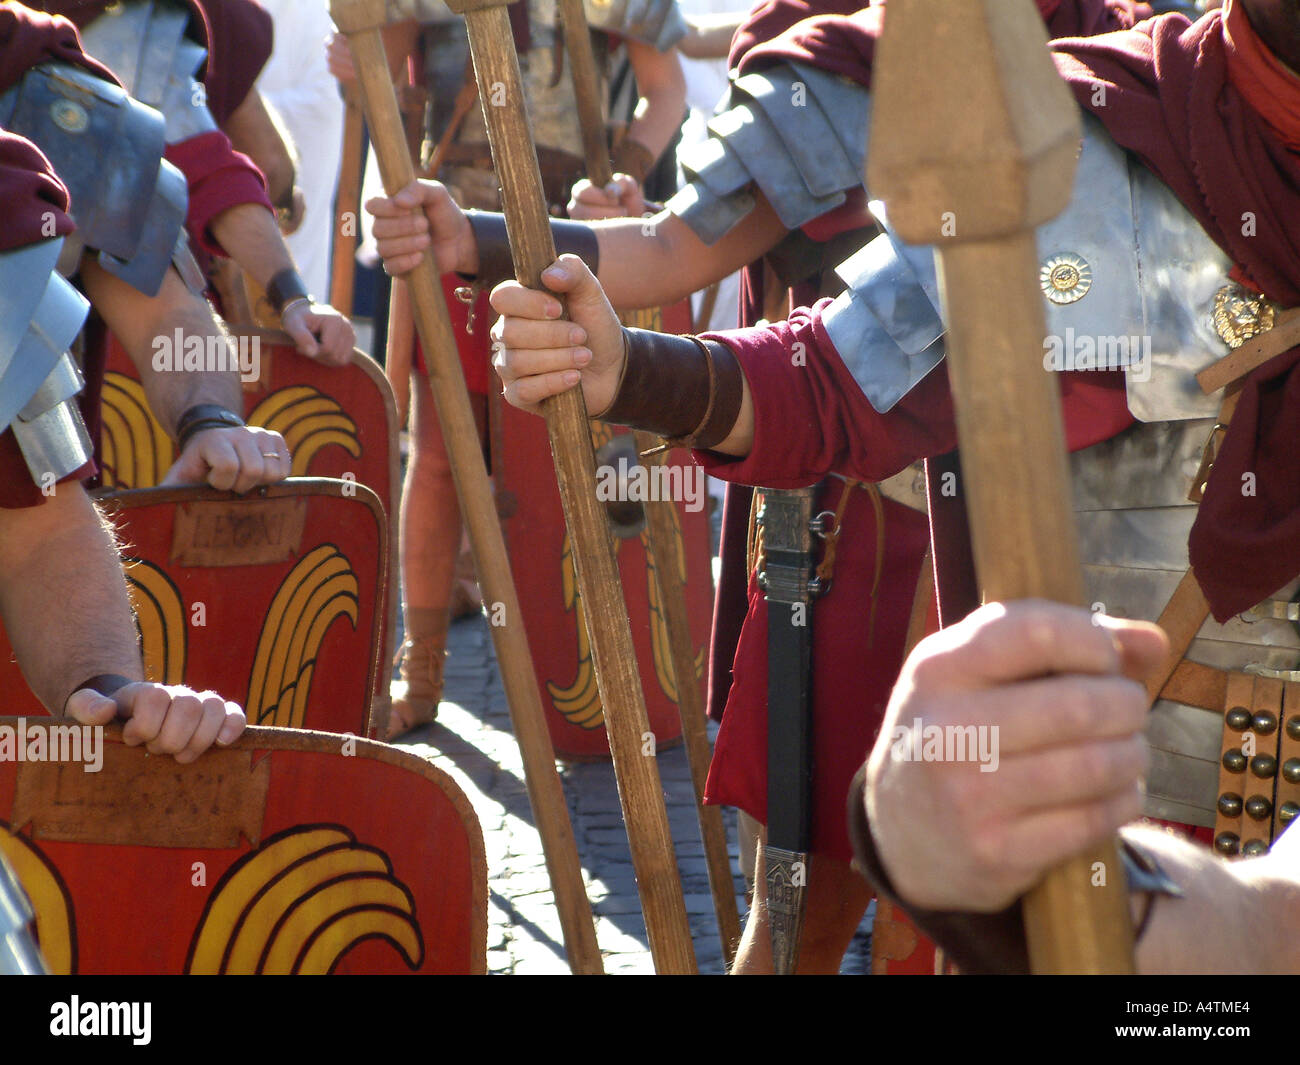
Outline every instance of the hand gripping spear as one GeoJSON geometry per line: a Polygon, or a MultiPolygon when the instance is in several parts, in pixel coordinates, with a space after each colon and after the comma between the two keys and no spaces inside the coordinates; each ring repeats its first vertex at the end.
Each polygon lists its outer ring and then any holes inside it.
{"type": "MultiPolygon", "coordinates": [[[[491,627],[515,734],[519,744],[534,818],[543,846],[572,972],[598,975],[603,969],[575,842],[547,728],[519,606],[448,314],[432,255],[426,254],[422,263],[408,278],[417,324],[430,366],[430,381],[485,597],[504,606],[506,624],[491,627]]],[[[337,27],[348,36],[385,188],[391,195],[412,182],[415,176],[379,31],[385,21],[385,0],[333,0],[330,11],[337,27]]]]}
{"type": "MultiPolygon", "coordinates": [[[[652,737],[610,533],[604,511],[595,494],[595,462],[581,389],[576,387],[543,403],[563,510],[572,545],[579,592],[584,603],[597,680],[653,961],[659,973],[695,973],[695,958],[655,759],[642,753],[647,739],[652,737]]],[[[540,275],[556,258],[541,181],[526,114],[519,66],[504,0],[450,0],[449,8],[465,15],[473,63],[496,172],[500,180],[507,227],[518,279],[530,287],[541,288],[540,275]]],[[[339,11],[383,8],[383,0],[334,0],[335,21],[346,33],[339,11]]],[[[355,30],[379,24],[382,16],[350,24],[355,30]]],[[[434,297],[413,293],[417,308],[434,297]]],[[[400,131],[393,133],[393,145],[400,147],[400,131]]],[[[395,177],[411,178],[409,170],[395,177]]]]}
{"type": "MultiPolygon", "coordinates": [[[[686,599],[673,565],[675,536],[671,500],[648,501],[643,504],[669,645],[670,661],[676,683],[678,709],[695,792],[697,817],[703,842],[709,881],[725,962],[731,967],[740,937],[740,923],[721,809],[704,803],[704,789],[711,755],[701,691],[696,679],[686,599]]],[[[561,0],[559,5],[569,63],[571,68],[588,178],[596,186],[605,186],[612,180],[613,173],[604,138],[604,115],[591,40],[582,0],[561,0]]],[[[636,447],[652,468],[657,459],[648,452],[659,450],[663,442],[647,432],[635,433],[636,447]]]]}
{"type": "MultiPolygon", "coordinates": [[[[905,241],[935,245],[947,333],[946,348],[978,577],[986,600],[1044,597],[1080,606],[1086,602],[1072,515],[1057,381],[1042,365],[1045,318],[1036,282],[1038,268],[1033,228],[1060,212],[1069,200],[1081,134],[1077,111],[1045,48],[1045,30],[1031,0],[891,0],[874,67],[874,112],[867,178],[871,195],[885,200],[890,222],[905,241]]],[[[1053,870],[1023,902],[1031,966],[1036,973],[1131,973],[1132,937],[1123,870],[1112,841],[1053,870]]]]}

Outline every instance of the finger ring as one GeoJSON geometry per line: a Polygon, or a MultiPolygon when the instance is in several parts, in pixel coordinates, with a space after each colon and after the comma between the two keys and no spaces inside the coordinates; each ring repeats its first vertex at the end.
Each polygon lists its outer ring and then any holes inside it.
{"type": "Polygon", "coordinates": [[[268,453],[264,452],[260,454],[265,458],[279,458],[280,456],[278,452],[268,453]]]}

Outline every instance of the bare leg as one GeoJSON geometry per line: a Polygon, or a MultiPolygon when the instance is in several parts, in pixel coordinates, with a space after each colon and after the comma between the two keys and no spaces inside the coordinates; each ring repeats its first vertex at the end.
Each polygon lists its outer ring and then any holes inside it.
{"type": "MultiPolygon", "coordinates": [[[[403,681],[394,686],[391,736],[432,719],[441,693],[441,669],[456,562],[461,542],[461,515],[450,464],[427,377],[417,373],[412,378],[411,446],[403,489],[400,537],[404,624],[407,639],[402,648],[403,681]]],[[[484,397],[471,395],[481,438],[486,417],[484,397]]]]}

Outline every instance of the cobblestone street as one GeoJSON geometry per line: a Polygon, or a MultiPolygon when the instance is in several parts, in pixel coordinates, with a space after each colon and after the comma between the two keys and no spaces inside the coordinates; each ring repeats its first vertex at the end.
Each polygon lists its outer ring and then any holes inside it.
{"type": "MultiPolygon", "coordinates": [[[[522,769],[485,619],[477,617],[458,622],[451,630],[444,699],[436,722],[405,737],[401,742],[450,773],[463,788],[478,814],[483,830],[489,877],[488,971],[495,974],[560,974],[568,972],[561,932],[538,835],[533,825],[522,769]]],[[[611,763],[601,762],[565,766],[563,782],[607,972],[651,974],[653,970],[611,763]]],[[[659,752],[658,761],[700,973],[720,974],[724,969],[685,752],[680,746],[659,752]]],[[[868,971],[868,940],[865,921],[845,961],[844,974],[868,971]]],[[[739,872],[734,810],[725,811],[732,868],[743,913],[743,880],[739,872]]]]}

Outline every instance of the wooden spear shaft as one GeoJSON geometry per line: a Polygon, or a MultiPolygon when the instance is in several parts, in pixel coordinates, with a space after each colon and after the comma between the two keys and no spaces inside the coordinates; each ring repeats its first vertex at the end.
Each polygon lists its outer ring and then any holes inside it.
{"type": "MultiPolygon", "coordinates": [[[[650,547],[668,640],[684,742],[694,787],[697,814],[716,919],[727,966],[732,966],[741,933],[740,922],[721,808],[704,803],[704,789],[711,756],[701,689],[696,677],[688,611],[683,585],[675,573],[676,530],[671,510],[676,504],[670,500],[644,502],[650,547]]],[[[582,135],[588,179],[596,186],[608,185],[614,174],[603,135],[604,117],[594,56],[582,0],[560,0],[560,10],[582,135]]],[[[641,431],[634,436],[640,455],[660,447],[662,440],[641,431]]],[[[652,457],[645,461],[652,472],[658,462],[652,457]]]]}
{"type": "MultiPolygon", "coordinates": [[[[1045,49],[1046,33],[1030,0],[891,0],[873,72],[874,105],[867,187],[885,201],[892,225],[908,242],[935,244],[947,335],[945,344],[978,577],[987,601],[1042,597],[1082,606],[1086,604],[1070,495],[1058,381],[1043,365],[1045,318],[1033,228],[1059,212],[1069,200],[1080,133],[1077,110],[1045,49]]],[[[1113,841],[1054,870],[1024,900],[1031,966],[1038,973],[1131,973],[1132,939],[1125,878],[1113,841]]]]}
{"type": "Polygon", "coordinates": [[[336,196],[336,217],[331,271],[330,304],[342,314],[351,316],[355,275],[355,257],[359,224],[363,122],[362,109],[354,87],[348,86],[344,92],[345,109],[342,158],[336,196]]]}
{"type": "MultiPolygon", "coordinates": [[[[710,888],[725,960],[728,968],[733,964],[741,933],[735,887],[727,847],[726,831],[720,807],[704,803],[704,792],[711,756],[706,717],[700,685],[695,672],[695,662],[683,583],[677,574],[676,530],[671,509],[675,504],[670,501],[644,503],[651,550],[669,644],[670,660],[676,685],[677,701],[683,737],[694,789],[698,822],[704,848],[710,888]]],[[[638,450],[642,454],[660,446],[662,441],[652,434],[638,432],[635,437],[638,450]]],[[[657,463],[653,456],[645,460],[651,471],[657,463]]]]}
{"type": "MultiPolygon", "coordinates": [[[[629,620],[606,515],[595,494],[595,465],[585,404],[578,386],[543,403],[564,514],[571,540],[579,594],[584,604],[594,665],[652,957],[659,973],[695,973],[695,959],[640,679],[629,620]]],[[[525,108],[521,75],[505,4],[499,0],[451,0],[449,8],[465,15],[474,68],[502,198],[517,277],[523,285],[542,289],[540,275],[556,258],[542,184],[525,108]]]]}
{"type": "MultiPolygon", "coordinates": [[[[430,368],[430,381],[463,513],[470,534],[479,580],[488,602],[502,605],[505,623],[491,629],[516,738],[519,743],[534,820],[543,845],[570,966],[574,973],[597,974],[603,972],[590,904],[585,892],[578,854],[534,672],[527,637],[451,325],[432,254],[428,253],[408,278],[416,322],[430,368]]],[[[385,188],[391,195],[416,180],[379,31],[385,20],[385,0],[332,0],[331,13],[338,28],[348,36],[385,188]]]]}

